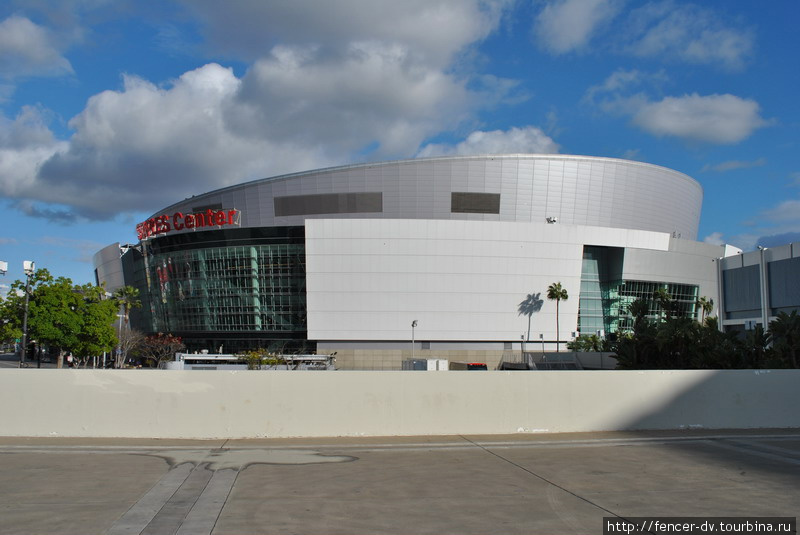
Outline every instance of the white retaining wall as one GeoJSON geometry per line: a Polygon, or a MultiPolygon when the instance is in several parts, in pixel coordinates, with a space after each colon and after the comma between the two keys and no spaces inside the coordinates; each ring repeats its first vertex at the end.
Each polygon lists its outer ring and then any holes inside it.
{"type": "Polygon", "coordinates": [[[644,429],[800,427],[800,370],[680,371],[425,372],[161,371],[131,370],[10,370],[0,370],[0,404],[3,408],[0,436],[134,437],[179,438],[367,436],[533,433],[644,429]]]}

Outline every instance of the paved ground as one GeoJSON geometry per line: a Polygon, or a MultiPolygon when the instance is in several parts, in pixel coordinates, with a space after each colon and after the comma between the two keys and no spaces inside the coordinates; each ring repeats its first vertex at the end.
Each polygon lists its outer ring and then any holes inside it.
{"type": "Polygon", "coordinates": [[[431,437],[335,439],[179,441],[40,438],[0,438],[0,534],[159,534],[452,533],[602,533],[603,516],[800,516],[800,430],[761,430],[754,432],[609,433],[597,434],[431,437]]]}

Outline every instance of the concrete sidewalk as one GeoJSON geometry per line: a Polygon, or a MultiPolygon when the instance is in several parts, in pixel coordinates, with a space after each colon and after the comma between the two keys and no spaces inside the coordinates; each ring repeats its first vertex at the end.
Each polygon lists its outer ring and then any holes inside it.
{"type": "Polygon", "coordinates": [[[603,516],[798,516],[800,512],[800,430],[597,433],[593,434],[209,441],[0,438],[0,534],[130,534],[403,533],[581,533],[602,533],[603,516]]]}

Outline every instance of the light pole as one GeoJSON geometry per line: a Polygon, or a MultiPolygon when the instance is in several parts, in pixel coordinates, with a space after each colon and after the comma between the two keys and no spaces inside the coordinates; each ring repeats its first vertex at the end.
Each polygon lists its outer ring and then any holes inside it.
{"type": "Polygon", "coordinates": [[[20,356],[19,368],[25,367],[25,355],[27,347],[27,328],[28,314],[30,290],[30,277],[34,274],[35,268],[35,263],[32,261],[23,261],[23,268],[26,276],[25,299],[23,323],[22,350],[20,356]]]}
{"type": "Polygon", "coordinates": [[[417,326],[418,322],[417,320],[413,320],[411,324],[412,332],[412,346],[411,344],[412,352],[412,360],[414,359],[415,353],[415,327],[417,326]]]}
{"type": "Polygon", "coordinates": [[[539,335],[542,346],[542,352],[543,360],[546,360],[545,349],[545,347],[543,333],[539,333],[541,334],[539,335]]]}

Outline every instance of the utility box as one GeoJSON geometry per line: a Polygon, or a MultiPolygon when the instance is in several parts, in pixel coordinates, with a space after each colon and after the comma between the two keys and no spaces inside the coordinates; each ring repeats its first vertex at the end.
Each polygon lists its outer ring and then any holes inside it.
{"type": "Polygon", "coordinates": [[[402,362],[402,370],[425,371],[445,371],[449,369],[447,359],[441,359],[433,358],[431,359],[407,359],[402,362]]]}

